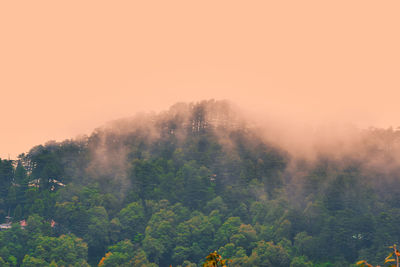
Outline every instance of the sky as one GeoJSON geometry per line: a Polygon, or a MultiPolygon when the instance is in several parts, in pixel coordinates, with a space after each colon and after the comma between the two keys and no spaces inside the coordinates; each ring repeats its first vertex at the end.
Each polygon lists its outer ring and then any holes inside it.
{"type": "Polygon", "coordinates": [[[0,1],[0,158],[14,158],[34,146],[50,140],[61,140],[83,134],[89,134],[92,130],[110,120],[131,116],[138,112],[161,111],[178,102],[188,102],[206,99],[228,99],[243,108],[264,116],[303,124],[322,123],[329,121],[352,123],[363,126],[400,127],[400,1],[307,1],[207,1],[80,1],[0,1]]]}

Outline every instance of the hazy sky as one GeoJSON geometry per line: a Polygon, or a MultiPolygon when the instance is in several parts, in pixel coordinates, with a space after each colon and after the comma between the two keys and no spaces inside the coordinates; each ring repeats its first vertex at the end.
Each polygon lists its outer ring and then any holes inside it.
{"type": "Polygon", "coordinates": [[[60,140],[89,132],[106,121],[132,115],[139,111],[163,110],[178,101],[194,101],[204,99],[230,99],[240,106],[273,116],[302,123],[334,120],[358,123],[362,125],[400,126],[400,1],[220,1],[52,1],[0,1],[0,157],[14,156],[50,139],[60,140]]]}

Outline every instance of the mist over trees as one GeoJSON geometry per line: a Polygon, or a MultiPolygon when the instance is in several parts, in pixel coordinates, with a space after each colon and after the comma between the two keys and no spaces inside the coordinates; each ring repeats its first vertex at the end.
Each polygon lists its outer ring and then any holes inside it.
{"type": "Polygon", "coordinates": [[[313,159],[294,155],[291,151],[268,139],[262,130],[243,116],[229,102],[209,100],[196,103],[178,103],[160,114],[143,114],[130,118],[115,121],[97,129],[89,136],[37,146],[15,160],[0,159],[0,219],[3,227],[0,233],[0,266],[201,266],[208,254],[217,250],[223,257],[233,260],[228,266],[327,266],[349,266],[361,258],[378,264],[386,256],[387,246],[400,241],[400,186],[399,182],[400,160],[400,132],[391,128],[359,130],[351,142],[336,143],[328,149],[316,150],[313,159]]]}

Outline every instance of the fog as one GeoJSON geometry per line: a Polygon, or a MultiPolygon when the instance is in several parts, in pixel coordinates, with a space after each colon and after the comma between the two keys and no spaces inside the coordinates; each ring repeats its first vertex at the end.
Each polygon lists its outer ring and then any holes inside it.
{"type": "Polygon", "coordinates": [[[172,134],[178,143],[186,140],[188,133],[211,127],[211,131],[218,139],[218,143],[227,149],[232,150],[230,138],[232,131],[244,130],[268,145],[279,149],[288,154],[292,162],[304,160],[311,164],[322,158],[328,158],[334,161],[355,161],[364,163],[364,167],[371,166],[380,169],[391,169],[390,164],[397,167],[400,162],[400,130],[392,127],[363,127],[354,123],[342,121],[324,121],[290,120],[251,111],[227,100],[217,100],[212,99],[186,103],[180,102],[161,112],[138,113],[134,116],[119,119],[108,122],[94,131],[91,136],[97,140],[92,148],[97,160],[96,164],[107,161],[121,161],[126,153],[127,147],[123,140],[131,136],[135,136],[149,144],[156,142],[167,134],[172,134]],[[111,152],[111,159],[107,160],[101,159],[111,152]]]}
{"type": "MultiPolygon", "coordinates": [[[[397,180],[400,167],[400,130],[391,128],[372,128],[364,129],[353,124],[334,123],[304,124],[295,120],[281,120],[245,109],[227,100],[216,100],[210,99],[197,102],[179,102],[160,112],[139,113],[133,116],[110,121],[95,129],[90,135],[78,137],[74,140],[60,143],[48,142],[47,147],[37,146],[22,160],[29,166],[30,159],[46,150],[51,151],[63,151],[60,155],[54,154],[65,166],[64,178],[74,180],[79,184],[85,185],[97,181],[105,192],[112,193],[122,200],[131,188],[141,188],[133,183],[140,183],[134,173],[136,164],[148,162],[157,157],[168,159],[177,164],[182,161],[182,151],[186,151],[185,155],[189,157],[193,148],[193,155],[213,155],[217,165],[224,166],[224,160],[230,163],[223,168],[240,168],[240,164],[244,164],[247,153],[252,155],[251,159],[261,166],[265,163],[271,173],[267,175],[283,181],[291,202],[301,206],[307,205],[307,199],[302,198],[303,189],[313,172],[319,169],[327,172],[321,176],[319,192],[323,193],[327,185],[343,173],[356,170],[363,182],[371,184],[376,190],[382,193],[397,180]],[[211,147],[215,145],[222,157],[202,152],[201,147],[211,147]],[[70,141],[73,148],[70,155],[67,147],[70,141]],[[73,151],[79,147],[78,154],[73,151]]],[[[234,184],[242,172],[217,171],[219,180],[223,183],[234,184]]],[[[254,189],[254,193],[260,200],[267,199],[274,192],[267,192],[265,188],[254,189]]],[[[207,168],[213,169],[212,163],[208,162],[207,168]]]]}

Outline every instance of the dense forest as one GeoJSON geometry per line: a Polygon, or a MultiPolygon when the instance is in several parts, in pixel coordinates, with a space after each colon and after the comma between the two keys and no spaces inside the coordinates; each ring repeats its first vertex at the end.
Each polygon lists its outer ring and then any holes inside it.
{"type": "Polygon", "coordinates": [[[17,160],[0,159],[0,266],[201,266],[209,252],[217,251],[222,257],[232,259],[228,266],[269,266],[273,267],[350,266],[360,259],[376,264],[381,263],[388,251],[387,246],[400,241],[400,146],[400,132],[391,128],[360,130],[355,142],[339,145],[334,153],[324,150],[317,151],[312,159],[292,154],[277,143],[267,140],[259,128],[242,118],[228,102],[211,100],[197,103],[178,103],[167,111],[156,114],[145,114],[112,122],[96,130],[90,135],[60,142],[50,142],[32,148],[28,153],[20,155],[17,160]]]}

